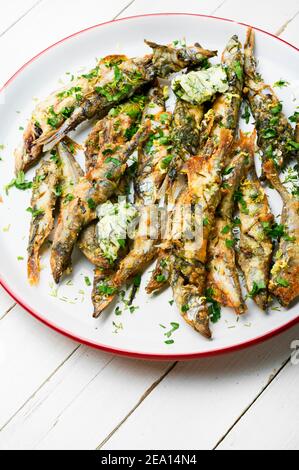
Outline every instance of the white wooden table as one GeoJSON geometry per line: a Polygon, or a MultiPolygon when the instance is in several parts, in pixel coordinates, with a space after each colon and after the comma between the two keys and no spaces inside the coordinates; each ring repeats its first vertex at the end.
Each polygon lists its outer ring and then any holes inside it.
{"type": "MultiPolygon", "coordinates": [[[[153,363],[114,357],[75,343],[50,330],[31,317],[1,289],[0,294],[0,449],[237,449],[299,449],[299,368],[291,358],[291,342],[299,338],[299,325],[278,337],[256,347],[229,355],[185,363],[153,363]]],[[[97,0],[1,0],[0,31],[0,86],[25,62],[47,46],[72,33],[94,24],[121,17],[152,12],[188,12],[209,14],[233,19],[255,25],[276,34],[299,47],[299,0],[252,0],[245,4],[244,0],[111,0],[104,2],[97,0]]]]}

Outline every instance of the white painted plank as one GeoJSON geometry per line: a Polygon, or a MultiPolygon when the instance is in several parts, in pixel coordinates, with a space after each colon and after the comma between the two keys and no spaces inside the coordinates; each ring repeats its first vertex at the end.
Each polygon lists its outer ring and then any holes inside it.
{"type": "Polygon", "coordinates": [[[146,0],[137,0],[120,16],[124,17],[142,14],[171,12],[172,13],[185,13],[208,14],[212,14],[222,4],[224,0],[188,0],[184,1],[180,0],[154,0],[150,1],[146,0]]]}
{"type": "Polygon", "coordinates": [[[0,433],[0,449],[94,449],[130,411],[143,394],[167,369],[170,364],[144,362],[120,358],[113,358],[82,346],[64,365],[0,433]]]}
{"type": "MultiPolygon", "coordinates": [[[[231,449],[238,450],[299,450],[299,365],[293,365],[289,363],[252,407],[244,416],[218,448],[221,450],[231,449]]],[[[296,338],[299,340],[299,333],[296,338]]]]}
{"type": "Polygon", "coordinates": [[[0,321],[0,374],[1,378],[0,395],[0,429],[10,418],[36,390],[74,350],[78,346],[73,342],[46,327],[26,313],[19,307],[15,307],[11,312],[0,321]]]}
{"type": "Polygon", "coordinates": [[[10,27],[24,15],[32,8],[37,4],[38,4],[40,0],[14,0],[10,1],[1,2],[0,29],[0,36],[10,27]],[[5,3],[5,6],[2,4],[5,3]]]}
{"type": "MultiPolygon", "coordinates": [[[[290,342],[299,335],[299,326],[292,330],[272,340],[257,347],[225,356],[187,363],[180,363],[163,381],[128,419],[103,447],[103,450],[131,449],[212,449],[220,439],[266,385],[272,375],[282,364],[290,354],[290,342]]],[[[295,406],[295,401],[289,407],[295,406]]]]}
{"type": "Polygon", "coordinates": [[[256,26],[271,32],[276,32],[283,24],[289,20],[298,12],[299,8],[298,0],[290,0],[284,1],[274,0],[251,0],[248,4],[248,8],[244,7],[244,2],[237,0],[228,0],[216,11],[215,16],[224,17],[237,21],[242,22],[256,26]]]}
{"type": "Polygon", "coordinates": [[[0,39],[0,53],[1,57],[5,57],[5,65],[0,68],[0,86],[20,67],[27,61],[44,49],[59,40],[73,33],[98,23],[104,22],[112,19],[126,6],[130,3],[130,0],[112,0],[104,3],[97,0],[43,0],[43,2],[35,8],[0,39]]]}

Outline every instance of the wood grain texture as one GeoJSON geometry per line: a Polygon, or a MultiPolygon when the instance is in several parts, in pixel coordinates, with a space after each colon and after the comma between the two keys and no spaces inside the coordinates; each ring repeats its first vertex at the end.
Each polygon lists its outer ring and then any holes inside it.
{"type": "Polygon", "coordinates": [[[169,367],[171,363],[152,363],[113,357],[82,346],[32,398],[17,415],[2,431],[0,435],[0,449],[94,449],[100,441],[106,437],[130,411],[145,392],[169,367]]]}
{"type": "MultiPolygon", "coordinates": [[[[212,448],[229,432],[219,447],[230,448],[258,445],[259,440],[265,448],[298,448],[299,437],[297,408],[298,371],[296,366],[286,366],[264,392],[269,380],[288,359],[290,342],[299,337],[298,327],[262,345],[236,354],[189,363],[181,363],[167,374],[172,364],[141,362],[117,358],[78,345],[43,326],[18,307],[5,314],[14,302],[0,290],[0,429],[0,448],[83,449],[101,447],[105,449],[154,448],[212,448]],[[272,428],[274,414],[276,428],[272,428]]],[[[115,17],[166,11],[214,14],[253,24],[272,32],[280,32],[282,37],[298,46],[298,1],[286,0],[282,3],[271,0],[252,0],[248,8],[236,0],[136,0],[132,3],[127,0],[112,0],[104,4],[95,0],[44,0],[24,17],[19,19],[35,1],[9,1],[0,23],[0,32],[12,26],[0,39],[0,55],[6,57],[0,71],[0,86],[22,64],[48,45],[73,32],[115,17]],[[13,8],[14,3],[23,9],[13,8]]]]}
{"type": "Polygon", "coordinates": [[[1,67],[0,74],[0,86],[20,67],[26,62],[41,51],[57,41],[75,32],[93,25],[99,23],[111,20],[117,16],[125,7],[131,3],[129,0],[111,0],[104,4],[96,0],[42,0],[44,1],[35,8],[1,38],[0,45],[0,55],[6,57],[6,62],[5,67],[1,67]],[[22,43],[22,47],[20,47],[20,39],[22,43]]]}
{"type": "MultiPolygon", "coordinates": [[[[283,370],[252,407],[234,428],[218,448],[220,450],[227,450],[231,449],[238,450],[299,450],[299,435],[298,431],[299,415],[299,364],[294,366],[290,361],[283,370]]],[[[299,331],[296,339],[299,339],[299,331]]]]}
{"type": "Polygon", "coordinates": [[[15,0],[9,1],[1,2],[0,29],[0,37],[2,36],[19,21],[26,15],[30,13],[34,7],[35,7],[43,0],[15,0]],[[5,5],[2,4],[5,3],[5,5]]]}
{"type": "Polygon", "coordinates": [[[225,356],[187,363],[180,363],[141,405],[131,417],[123,424],[103,447],[103,450],[124,449],[142,449],[146,448],[159,449],[211,449],[217,444],[218,440],[243,412],[246,408],[266,386],[271,376],[290,356],[290,342],[299,335],[299,327],[272,340],[251,349],[225,356]]]}

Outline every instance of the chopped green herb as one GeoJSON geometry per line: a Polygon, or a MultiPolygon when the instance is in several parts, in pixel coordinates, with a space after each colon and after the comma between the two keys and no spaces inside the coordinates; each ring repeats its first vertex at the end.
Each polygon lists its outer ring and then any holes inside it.
{"type": "Polygon", "coordinates": [[[89,209],[94,210],[96,209],[96,205],[95,201],[91,198],[90,197],[87,201],[89,209]]]}
{"type": "Polygon", "coordinates": [[[32,182],[26,181],[25,177],[25,173],[22,171],[20,171],[17,175],[17,177],[10,182],[6,187],[5,185],[5,191],[8,196],[9,190],[13,187],[14,187],[20,190],[24,191],[32,188],[32,182]]]}
{"type": "Polygon", "coordinates": [[[234,64],[234,70],[239,80],[242,80],[243,76],[243,68],[240,62],[241,61],[236,61],[234,64]]]}
{"type": "Polygon", "coordinates": [[[115,315],[118,316],[122,315],[122,312],[119,306],[117,306],[115,310],[115,315]]]}
{"type": "Polygon", "coordinates": [[[109,296],[115,294],[117,291],[117,289],[105,283],[102,283],[97,285],[97,289],[99,293],[105,295],[105,296],[109,296]]]}
{"type": "Polygon", "coordinates": [[[162,283],[166,281],[166,277],[163,275],[157,275],[156,277],[156,281],[160,283],[162,283]]]}
{"type": "Polygon", "coordinates": [[[299,112],[295,111],[293,115],[289,117],[289,119],[290,121],[295,123],[299,122],[299,112]]]}
{"type": "Polygon", "coordinates": [[[277,137],[277,133],[275,129],[273,128],[266,128],[268,129],[264,129],[262,133],[263,134],[263,138],[266,139],[271,139],[277,137]]]}
{"type": "Polygon", "coordinates": [[[91,286],[91,281],[89,277],[87,275],[84,279],[86,285],[89,287],[91,286]]]}
{"type": "Polygon", "coordinates": [[[212,322],[212,323],[216,323],[220,320],[221,316],[221,307],[219,303],[213,298],[214,294],[214,292],[212,288],[208,288],[206,291],[206,300],[209,305],[208,307],[209,317],[212,322]]]}
{"type": "Polygon", "coordinates": [[[171,155],[167,157],[163,159],[162,159],[161,163],[161,167],[162,169],[166,169],[169,165],[170,163],[173,159],[173,155],[171,155]]]}
{"type": "Polygon", "coordinates": [[[54,194],[58,197],[60,197],[62,194],[62,187],[59,183],[54,189],[54,194]]]}
{"type": "Polygon", "coordinates": [[[181,308],[181,311],[184,313],[188,312],[189,308],[190,309],[189,305],[185,304],[187,305],[183,305],[181,308]]]}
{"type": "Polygon", "coordinates": [[[276,279],[276,284],[277,284],[283,287],[289,287],[290,284],[289,283],[286,279],[280,277],[276,279]]]}
{"type": "Polygon", "coordinates": [[[173,306],[174,302],[174,300],[170,300],[169,302],[170,306],[173,306]]]}
{"type": "Polygon", "coordinates": [[[235,240],[231,239],[227,239],[225,242],[227,248],[233,248],[236,242],[235,240]]]}
{"type": "Polygon", "coordinates": [[[66,195],[64,199],[64,203],[70,202],[75,199],[74,195],[73,195],[70,193],[66,195]]]}
{"type": "Polygon", "coordinates": [[[288,140],[287,142],[287,146],[288,150],[292,151],[293,150],[294,150],[298,151],[299,149],[299,143],[295,141],[291,140],[288,140]]]}
{"type": "Polygon", "coordinates": [[[136,276],[133,280],[133,285],[138,288],[140,287],[141,283],[141,276],[140,274],[136,276]]]}
{"type": "Polygon", "coordinates": [[[35,210],[33,208],[29,207],[25,210],[30,213],[31,213],[33,218],[35,218],[39,216],[44,214],[44,210],[43,209],[39,209],[35,210]]]}
{"type": "Polygon", "coordinates": [[[221,233],[224,234],[228,234],[230,231],[231,227],[228,225],[227,225],[222,229],[221,233]]]}
{"type": "Polygon", "coordinates": [[[249,124],[251,113],[250,115],[250,110],[248,105],[245,105],[244,113],[243,113],[241,117],[245,120],[246,124],[249,124]]]}
{"type": "Polygon", "coordinates": [[[18,256],[17,260],[19,261],[23,261],[24,259],[24,257],[20,256],[18,256]]]}
{"type": "Polygon", "coordinates": [[[284,80],[280,79],[280,80],[274,83],[273,86],[273,87],[282,88],[287,86],[291,84],[290,83],[284,80]]]}
{"type": "Polygon", "coordinates": [[[224,175],[229,175],[234,169],[234,167],[226,167],[228,168],[224,169],[223,174],[224,175]]]}
{"type": "Polygon", "coordinates": [[[166,340],[165,343],[166,345],[170,345],[174,344],[174,340],[170,339],[172,340],[166,340]]]}
{"type": "Polygon", "coordinates": [[[264,282],[262,281],[257,281],[259,282],[254,281],[253,283],[253,287],[249,295],[251,298],[255,297],[259,292],[267,288],[264,282]]]}
{"type": "Polygon", "coordinates": [[[271,108],[270,110],[271,114],[275,115],[279,114],[282,110],[282,103],[278,103],[278,104],[271,108]]]}

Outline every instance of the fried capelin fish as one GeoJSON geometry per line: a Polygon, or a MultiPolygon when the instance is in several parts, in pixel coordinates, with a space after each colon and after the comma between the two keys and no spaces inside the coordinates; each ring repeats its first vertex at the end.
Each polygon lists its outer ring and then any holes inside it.
{"type": "Polygon", "coordinates": [[[245,45],[245,83],[244,92],[249,104],[255,120],[258,137],[258,144],[264,163],[269,159],[274,161],[277,168],[282,168],[286,161],[296,156],[296,144],[294,147],[294,132],[287,118],[282,111],[282,105],[272,88],[263,82],[261,75],[257,71],[256,60],[254,56],[255,34],[253,30],[249,29],[247,33],[247,37],[245,45]]]}
{"type": "Polygon", "coordinates": [[[233,215],[235,204],[235,194],[251,159],[250,152],[254,142],[251,137],[247,137],[241,134],[239,141],[235,144],[229,164],[225,171],[227,175],[224,179],[222,187],[223,196],[220,204],[217,210],[217,214],[214,227],[211,234],[208,251],[208,257],[209,261],[208,268],[208,286],[214,299],[222,305],[234,308],[237,314],[243,314],[247,309],[243,299],[236,262],[236,257],[234,247],[235,242],[233,233],[234,225],[233,215]]]}
{"type": "Polygon", "coordinates": [[[265,173],[268,180],[279,193],[283,202],[283,207],[281,219],[281,223],[283,227],[283,234],[280,240],[278,251],[276,252],[274,265],[271,271],[271,277],[269,285],[270,292],[277,297],[279,301],[283,306],[288,307],[299,295],[299,202],[298,197],[289,193],[289,192],[280,180],[278,172],[273,162],[269,160],[264,166],[265,173]]]}
{"type": "Polygon", "coordinates": [[[38,285],[40,274],[40,253],[43,245],[50,234],[54,226],[54,211],[57,198],[57,188],[59,184],[61,176],[61,169],[57,162],[56,155],[56,151],[47,154],[40,167],[37,171],[33,183],[33,187],[31,203],[31,209],[32,217],[28,247],[28,254],[27,269],[29,282],[33,285],[38,285]]]}
{"type": "Polygon", "coordinates": [[[170,113],[166,112],[165,99],[163,92],[163,88],[156,86],[149,92],[149,100],[144,112],[143,121],[149,119],[150,127],[150,132],[147,141],[139,148],[138,157],[138,168],[135,186],[137,197],[137,204],[140,210],[140,218],[138,231],[134,241],[132,249],[124,259],[120,263],[119,267],[114,275],[103,279],[102,273],[96,273],[96,281],[97,285],[96,289],[104,291],[103,285],[106,285],[108,290],[111,294],[93,296],[95,309],[94,316],[97,317],[112,301],[120,287],[133,277],[140,273],[157,254],[157,250],[156,246],[159,239],[159,230],[154,234],[149,232],[152,222],[153,205],[157,202],[159,190],[162,184],[166,174],[167,165],[172,157],[169,151],[170,126],[172,117],[170,113]],[[100,279],[100,284],[98,281],[98,276],[100,279]]]}
{"type": "Polygon", "coordinates": [[[100,60],[97,66],[88,73],[80,76],[72,81],[71,85],[55,92],[37,106],[24,133],[24,146],[16,151],[16,172],[25,171],[39,160],[43,152],[50,149],[81,123],[94,117],[102,118],[116,105],[129,98],[153,81],[156,76],[166,77],[170,73],[181,70],[188,66],[198,65],[206,59],[215,56],[216,52],[206,50],[196,45],[191,47],[184,46],[176,48],[172,45],[162,46],[151,42],[147,42],[153,50],[153,54],[144,57],[130,59],[123,55],[110,55],[100,60]]]}
{"type": "Polygon", "coordinates": [[[240,213],[240,239],[238,257],[238,263],[243,273],[249,295],[262,310],[266,310],[268,303],[268,286],[273,249],[273,243],[265,228],[272,225],[273,221],[273,216],[271,212],[266,194],[257,176],[256,172],[254,159],[255,149],[255,131],[248,142],[247,150],[249,157],[249,166],[246,173],[246,177],[242,181],[240,187],[235,194],[235,199],[237,200],[240,213]]]}

